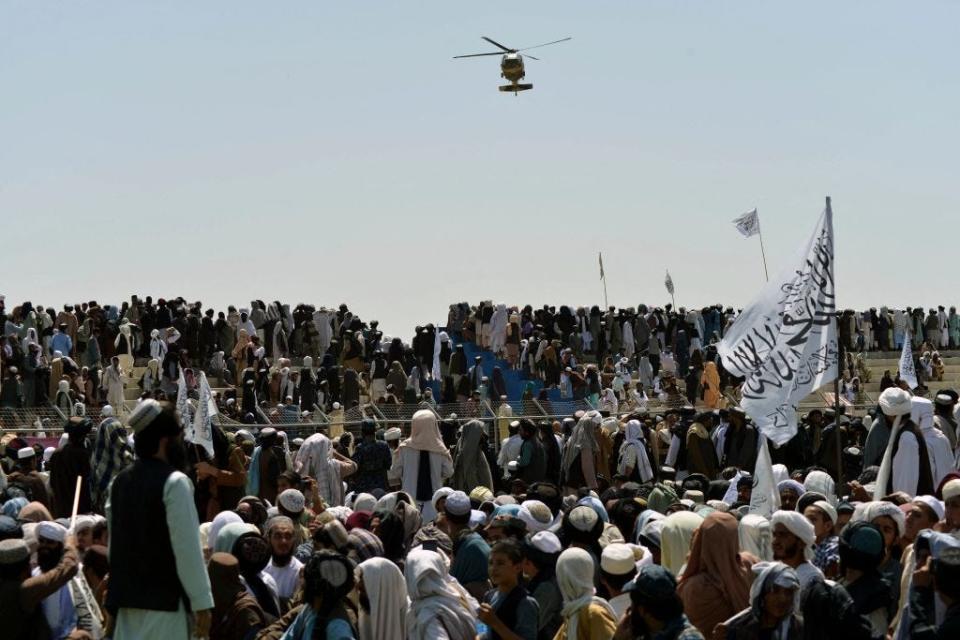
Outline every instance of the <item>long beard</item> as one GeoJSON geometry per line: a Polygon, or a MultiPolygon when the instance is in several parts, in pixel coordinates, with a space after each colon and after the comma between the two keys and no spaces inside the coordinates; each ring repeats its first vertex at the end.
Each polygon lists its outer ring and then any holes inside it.
{"type": "Polygon", "coordinates": [[[272,555],[273,563],[277,566],[285,567],[289,565],[291,560],[293,556],[293,551],[282,555],[274,554],[272,555]]]}
{"type": "Polygon", "coordinates": [[[166,446],[165,452],[168,464],[178,471],[185,472],[187,468],[187,450],[182,440],[178,438],[169,440],[166,446]]]}

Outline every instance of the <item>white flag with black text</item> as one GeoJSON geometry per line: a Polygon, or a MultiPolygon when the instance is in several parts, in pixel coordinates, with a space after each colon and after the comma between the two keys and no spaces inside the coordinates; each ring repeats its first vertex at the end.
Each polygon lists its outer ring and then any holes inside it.
{"type": "Polygon", "coordinates": [[[899,364],[899,377],[903,380],[907,382],[912,390],[919,386],[912,351],[910,332],[906,332],[899,364]]]}
{"type": "Polygon", "coordinates": [[[759,234],[760,230],[760,226],[757,208],[737,218],[733,221],[738,231],[745,237],[750,237],[759,234]]]}
{"type": "Polygon", "coordinates": [[[212,396],[212,392],[205,373],[200,372],[199,399],[193,420],[186,432],[185,439],[190,442],[203,446],[212,459],[214,455],[212,428],[212,417],[218,413],[217,408],[212,396]]]}
{"type": "Polygon", "coordinates": [[[669,294],[672,295],[674,294],[674,285],[671,276],[667,270],[665,280],[665,286],[669,294]]]}
{"type": "Polygon", "coordinates": [[[839,357],[835,318],[834,261],[832,212],[828,204],[808,242],[804,245],[797,261],[764,287],[759,295],[737,318],[726,333],[718,349],[726,371],[743,378],[741,407],[752,417],[760,431],[779,446],[789,441],[797,432],[797,405],[812,391],[837,377],[839,357]]]}

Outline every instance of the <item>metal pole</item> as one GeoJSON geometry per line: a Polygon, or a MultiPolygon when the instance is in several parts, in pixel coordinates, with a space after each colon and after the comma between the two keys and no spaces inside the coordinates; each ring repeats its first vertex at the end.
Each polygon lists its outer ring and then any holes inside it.
{"type": "Polygon", "coordinates": [[[758,233],[760,241],[761,251],[765,273],[766,281],[769,282],[769,276],[767,266],[763,241],[762,236],[762,228],[759,222],[759,218],[757,219],[758,229],[758,233]]]}
{"type": "MultiPolygon", "coordinates": [[[[837,367],[837,375],[834,381],[835,439],[836,449],[837,476],[836,489],[838,498],[842,497],[843,490],[842,441],[840,427],[841,410],[840,397],[840,382],[844,357],[843,345],[840,340],[839,321],[839,306],[835,305],[834,315],[835,333],[838,342],[837,367]]],[[[826,210],[831,212],[831,199],[828,195],[826,199],[826,210]]],[[[834,263],[831,267],[835,267],[836,259],[834,250],[834,263]]],[[[836,281],[834,268],[834,283],[836,281]]]]}

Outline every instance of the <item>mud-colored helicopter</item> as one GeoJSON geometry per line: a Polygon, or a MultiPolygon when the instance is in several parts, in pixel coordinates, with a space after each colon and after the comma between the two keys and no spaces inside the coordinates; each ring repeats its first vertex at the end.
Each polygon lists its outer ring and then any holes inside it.
{"type": "MultiPolygon", "coordinates": [[[[513,92],[516,96],[518,92],[533,89],[533,84],[520,82],[525,76],[523,57],[520,52],[571,40],[570,37],[534,46],[517,49],[507,47],[483,35],[483,39],[497,47],[503,51],[454,56],[454,58],[466,58],[502,55],[501,64],[501,76],[511,83],[499,86],[500,92],[513,92]]],[[[540,59],[528,54],[525,56],[535,60],[540,59]]]]}

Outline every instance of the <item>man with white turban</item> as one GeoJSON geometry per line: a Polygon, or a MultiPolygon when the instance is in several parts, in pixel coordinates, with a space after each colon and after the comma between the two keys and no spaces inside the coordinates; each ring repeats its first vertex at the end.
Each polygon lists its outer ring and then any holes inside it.
{"type": "Polygon", "coordinates": [[[932,402],[926,398],[912,397],[911,420],[918,425],[926,447],[931,473],[933,486],[937,487],[945,476],[954,469],[954,456],[952,447],[949,439],[943,431],[936,427],[934,420],[934,407],[932,402]]]}
{"type": "Polygon", "coordinates": [[[913,409],[913,399],[909,392],[899,388],[893,387],[887,389],[880,395],[879,402],[881,410],[888,422],[892,423],[891,435],[886,447],[876,483],[874,498],[878,499],[896,491],[902,491],[911,496],[933,494],[935,489],[926,444],[919,427],[911,420],[910,415],[913,409]]]}
{"type": "Polygon", "coordinates": [[[810,562],[814,556],[814,547],[816,538],[813,524],[802,514],[795,511],[780,511],[775,512],[771,518],[772,534],[772,547],[774,560],[782,562],[794,569],[799,577],[802,592],[812,581],[824,579],[823,573],[810,562]]]}

